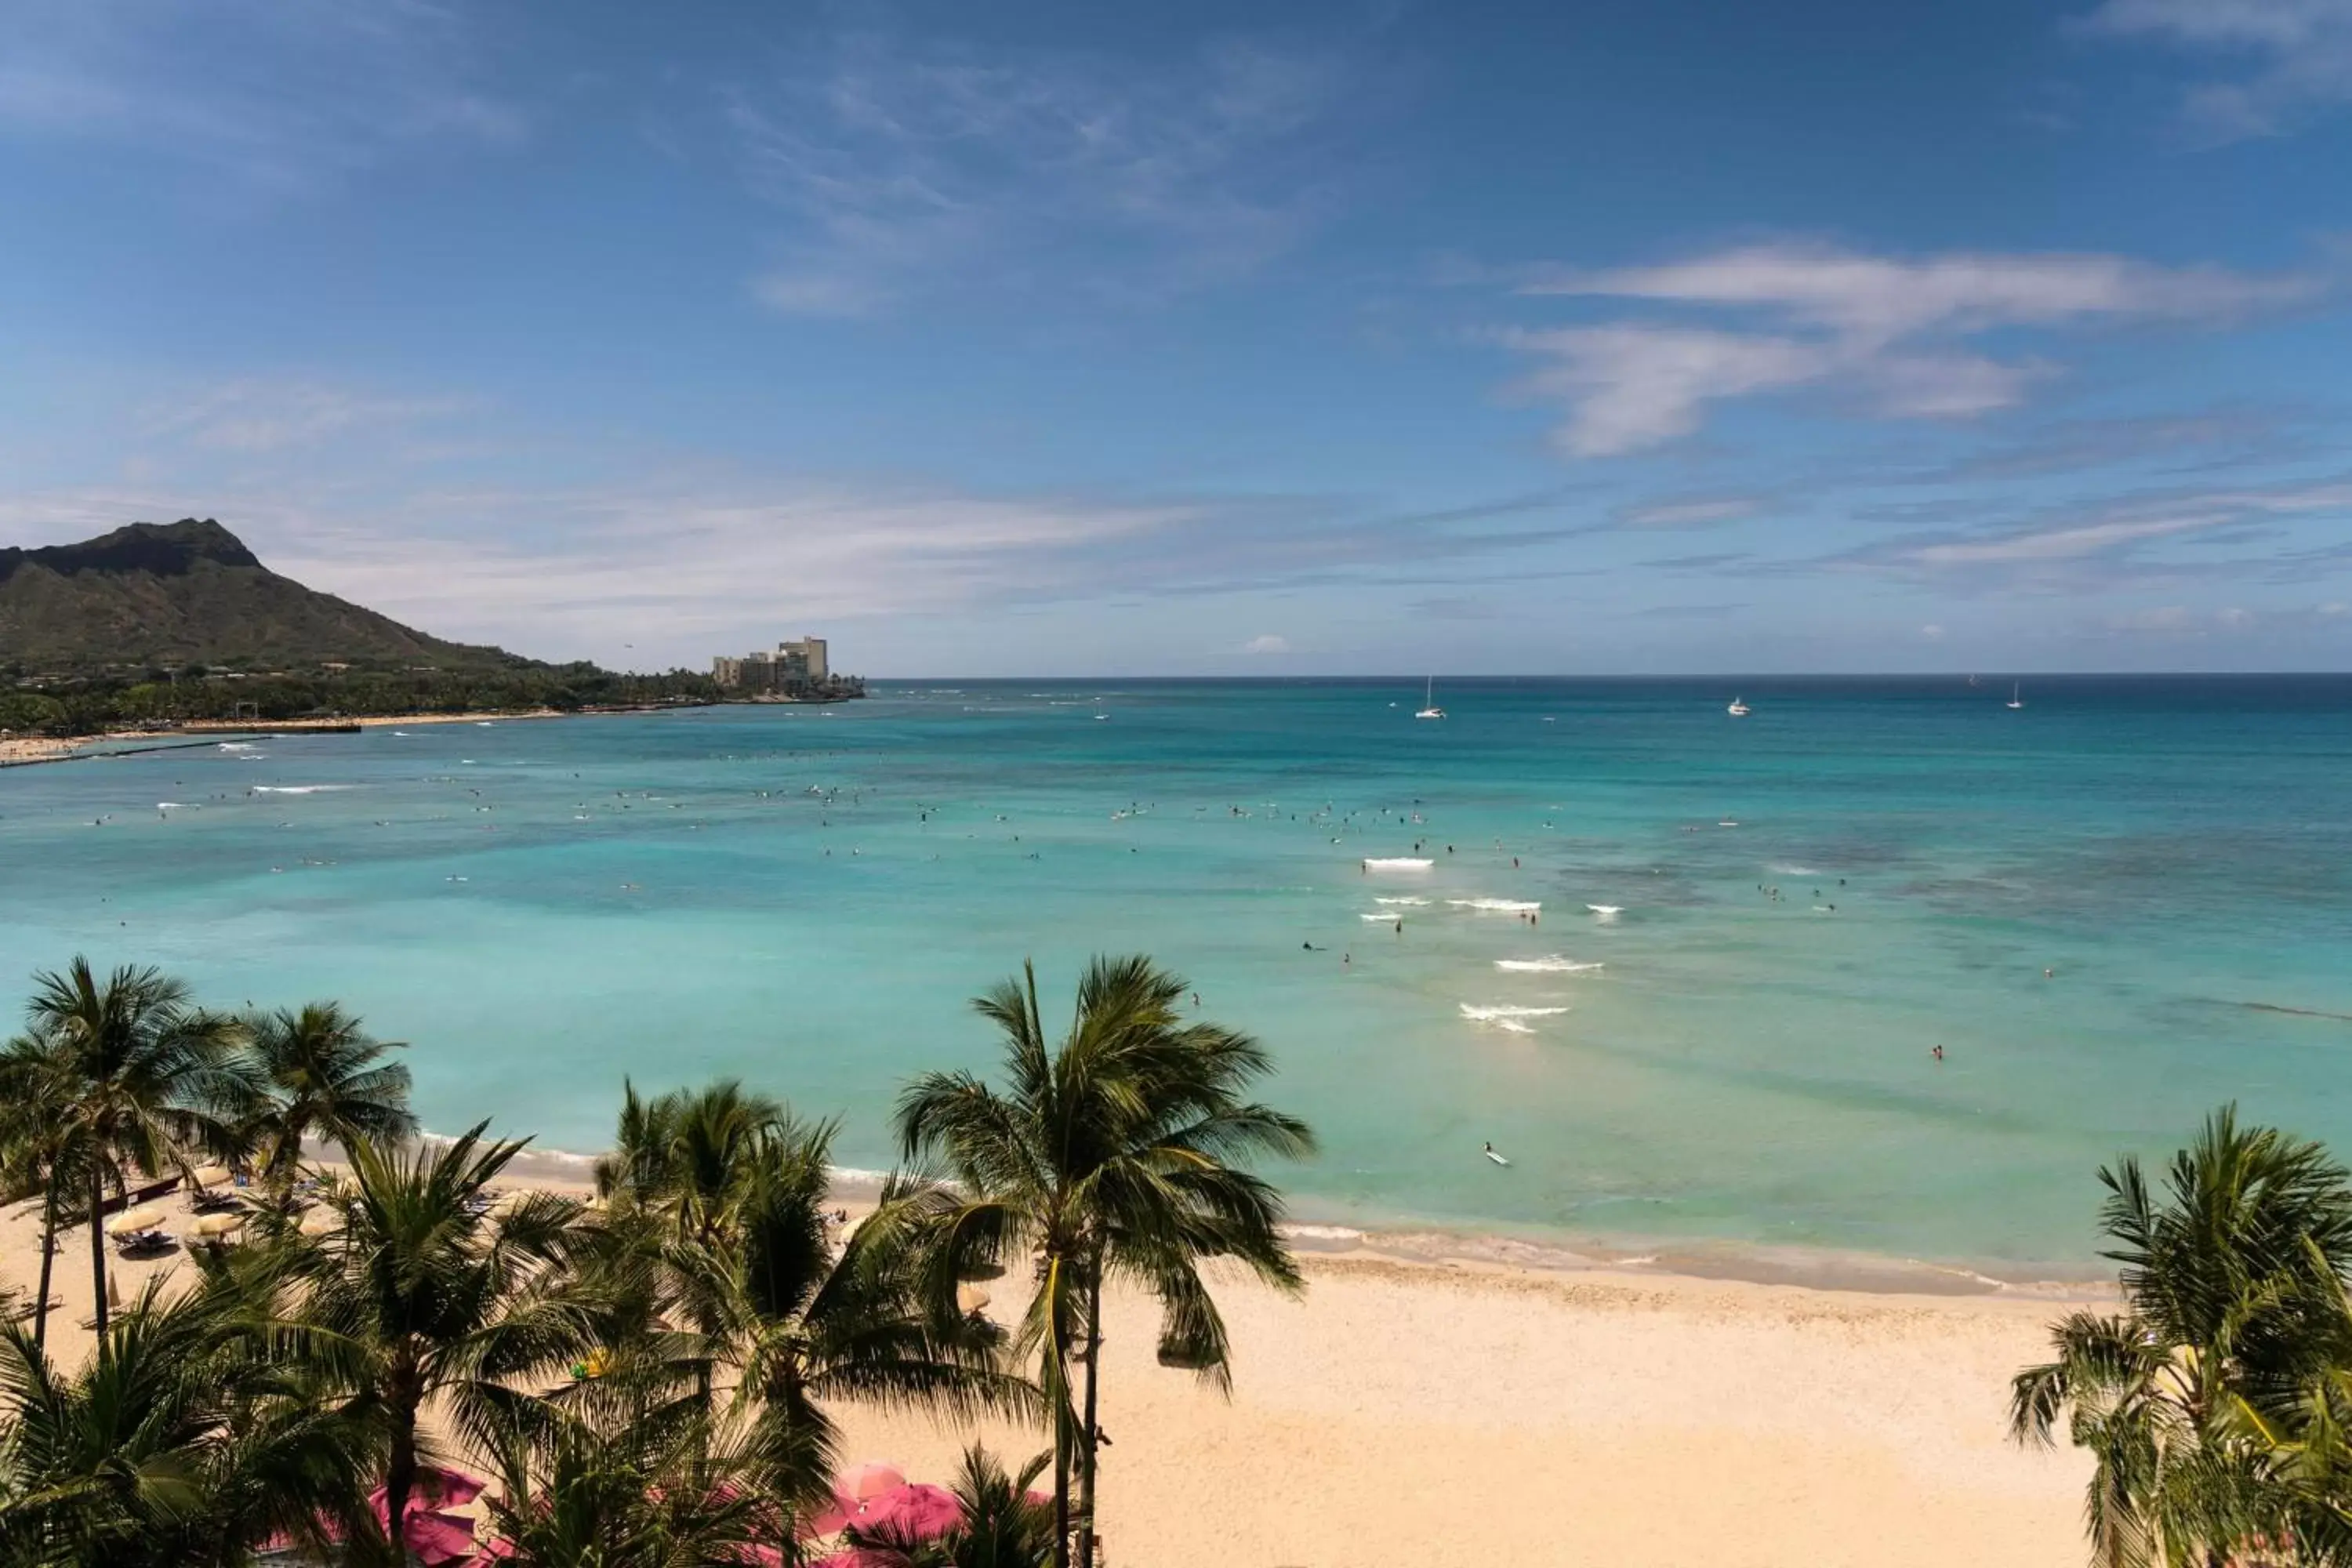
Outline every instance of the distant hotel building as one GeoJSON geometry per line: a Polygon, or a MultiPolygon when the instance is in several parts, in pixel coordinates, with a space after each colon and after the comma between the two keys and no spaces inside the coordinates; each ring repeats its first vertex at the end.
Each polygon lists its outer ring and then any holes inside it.
{"type": "Polygon", "coordinates": [[[830,671],[826,641],[821,637],[780,642],[773,650],[757,650],[739,658],[721,656],[713,658],[713,680],[722,688],[754,695],[797,700],[837,700],[864,696],[864,683],[856,677],[837,677],[830,671]]]}

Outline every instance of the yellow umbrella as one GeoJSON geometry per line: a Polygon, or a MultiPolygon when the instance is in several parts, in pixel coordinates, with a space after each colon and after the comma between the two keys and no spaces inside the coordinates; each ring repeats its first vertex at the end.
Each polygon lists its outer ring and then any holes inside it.
{"type": "Polygon", "coordinates": [[[200,1216],[192,1223],[191,1231],[194,1235],[209,1237],[224,1237],[242,1226],[246,1218],[242,1213],[217,1213],[200,1216]]]}
{"type": "Polygon", "coordinates": [[[110,1220],[105,1226],[107,1234],[113,1236],[154,1228],[160,1226],[165,1217],[164,1211],[159,1206],[149,1205],[127,1210],[110,1220]]]}
{"type": "Polygon", "coordinates": [[[978,1314],[990,1304],[991,1298],[988,1291],[968,1283],[958,1286],[957,1300],[959,1310],[968,1316],[978,1314]]]}
{"type": "Polygon", "coordinates": [[[330,1234],[341,1226],[342,1217],[339,1211],[328,1205],[320,1205],[305,1212],[298,1226],[302,1235],[316,1237],[330,1234]]]}
{"type": "Polygon", "coordinates": [[[490,1211],[494,1217],[502,1219],[510,1215],[530,1202],[535,1194],[527,1189],[517,1189],[501,1194],[494,1202],[490,1211]]]}
{"type": "Polygon", "coordinates": [[[207,1164],[197,1168],[191,1173],[196,1187],[205,1188],[218,1185],[230,1181],[233,1173],[228,1168],[216,1164],[207,1164]]]}

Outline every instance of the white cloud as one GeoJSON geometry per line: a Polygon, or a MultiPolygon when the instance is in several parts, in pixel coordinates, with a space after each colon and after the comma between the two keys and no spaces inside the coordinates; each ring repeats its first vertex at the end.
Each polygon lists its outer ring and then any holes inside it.
{"type": "Polygon", "coordinates": [[[1152,297],[1244,277],[1297,244],[1325,215],[1329,198],[1314,134],[1346,101],[1339,59],[1228,43],[1191,57],[1144,65],[860,36],[811,50],[805,69],[730,96],[726,110],[751,186],[793,216],[796,227],[752,289],[761,302],[785,314],[856,315],[947,287],[1038,285],[1041,264],[1067,284],[1070,258],[1045,259],[1056,247],[1083,256],[1094,288],[1152,297]]]}
{"type": "Polygon", "coordinates": [[[2324,285],[2315,277],[2248,275],[2209,267],[2164,268],[2115,256],[1958,254],[1917,259],[1885,258],[1817,246],[1771,245],[1742,247],[1662,266],[1592,272],[1547,271],[1522,286],[1523,294],[1628,301],[1734,318],[1734,326],[1644,320],[1587,327],[1505,331],[1500,341],[1545,363],[1518,384],[1522,392],[1564,403],[1570,413],[1554,438],[1567,454],[1586,458],[1633,452],[1696,433],[1714,403],[1809,387],[1837,395],[1865,415],[1891,418],[1966,418],[2014,405],[2055,368],[2038,358],[1995,358],[1964,346],[1966,339],[2000,331],[2059,329],[2106,322],[2212,324],[2312,300],[2324,285]]]}
{"type": "Polygon", "coordinates": [[[1259,656],[1286,655],[1293,650],[1286,637],[1278,635],[1265,634],[1252,638],[1244,645],[1241,651],[1246,654],[1259,656]]]}
{"type": "Polygon", "coordinates": [[[2193,124],[2225,139],[2284,133],[2317,111],[2352,102],[2352,0],[2106,0],[2083,22],[2083,30],[2094,36],[2148,39],[2213,58],[2231,74],[2189,88],[2183,104],[2193,124]]]}
{"type": "Polygon", "coordinates": [[[1942,640],[1946,635],[1946,629],[1942,625],[1930,623],[1920,626],[1919,634],[1923,639],[1933,641],[1942,640]]]}

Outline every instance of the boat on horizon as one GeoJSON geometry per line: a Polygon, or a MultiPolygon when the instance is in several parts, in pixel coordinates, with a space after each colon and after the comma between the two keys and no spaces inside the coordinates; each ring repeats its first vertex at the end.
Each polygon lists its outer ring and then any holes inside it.
{"type": "Polygon", "coordinates": [[[1736,718],[1747,717],[1752,711],[1740,697],[1736,696],[1727,709],[1727,715],[1736,718]]]}
{"type": "Polygon", "coordinates": [[[1425,686],[1424,707],[1413,715],[1418,720],[1443,720],[1448,717],[1443,709],[1433,703],[1433,677],[1430,677],[1425,686]]]}
{"type": "Polygon", "coordinates": [[[2025,705],[2021,700],[2021,683],[2013,683],[2012,699],[2005,705],[2009,710],[2021,710],[2025,705]]]}

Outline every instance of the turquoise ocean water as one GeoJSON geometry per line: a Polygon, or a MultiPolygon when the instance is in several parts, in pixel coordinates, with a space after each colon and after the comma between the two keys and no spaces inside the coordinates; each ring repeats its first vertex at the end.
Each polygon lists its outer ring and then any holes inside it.
{"type": "Polygon", "coordinates": [[[1146,950],[1192,977],[1208,1012],[1268,1040],[1284,1068],[1267,1093],[1317,1123],[1326,1152],[1285,1176],[1303,1214],[1344,1224],[1496,1233],[1723,1258],[1794,1249],[1943,1261],[2019,1280],[2089,1271],[2096,1165],[2119,1151],[2167,1152],[2219,1100],[2352,1146],[2352,679],[2029,680],[2018,712],[2004,681],[1758,681],[1738,721],[1724,682],[1487,680],[1441,684],[1445,722],[1415,722],[1418,682],[898,684],[836,709],[761,708],[289,738],[0,772],[0,1009],[16,1017],[30,972],[80,953],[165,965],[225,1006],[339,996],[409,1050],[426,1124],[449,1131],[484,1114],[570,1151],[601,1146],[626,1074],[653,1088],[733,1073],[843,1120],[842,1158],[886,1165],[890,1098],[914,1069],[990,1063],[994,1045],[964,1000],[1034,956],[1055,1009],[1089,952],[1146,950]]]}

